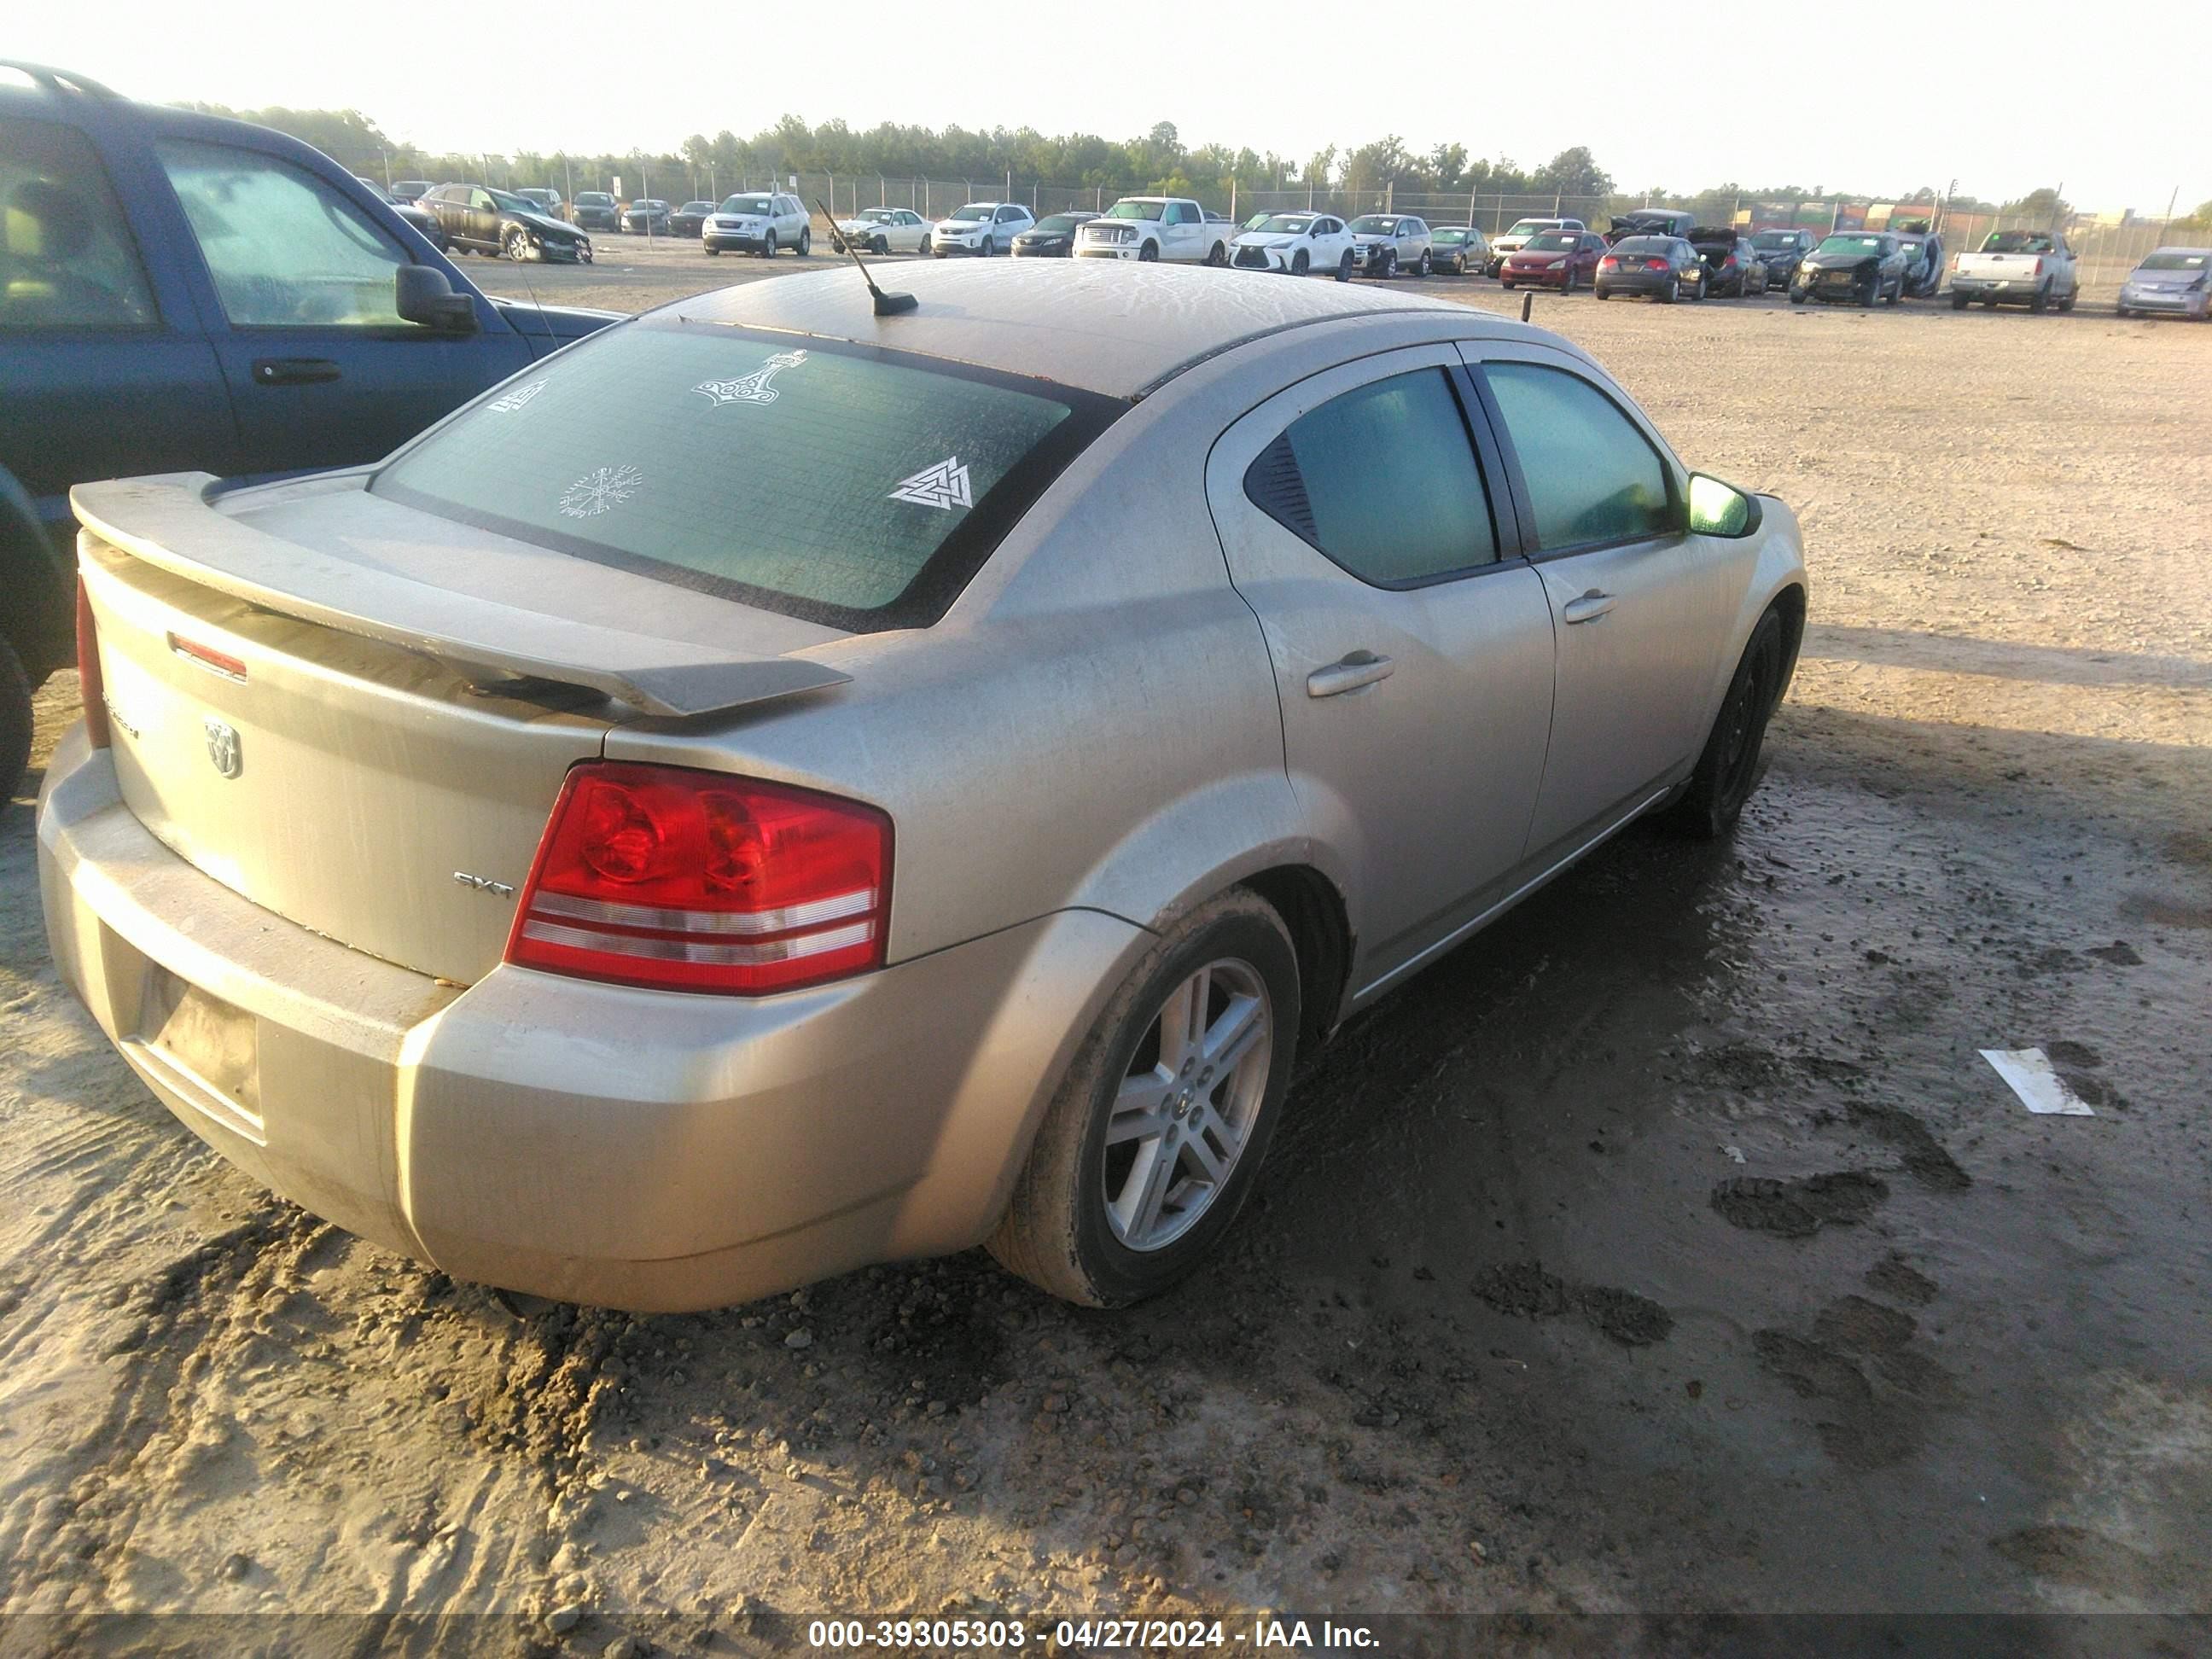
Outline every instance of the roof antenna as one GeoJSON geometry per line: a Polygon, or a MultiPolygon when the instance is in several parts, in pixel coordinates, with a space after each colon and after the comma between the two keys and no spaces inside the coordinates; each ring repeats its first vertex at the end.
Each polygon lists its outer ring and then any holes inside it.
{"type": "Polygon", "coordinates": [[[910,293],[887,293],[878,288],[852,245],[851,240],[838,234],[834,216],[817,198],[814,201],[830,226],[834,244],[842,247],[860,273],[872,297],[873,314],[883,317],[913,312],[918,308],[918,300],[910,293]]]}

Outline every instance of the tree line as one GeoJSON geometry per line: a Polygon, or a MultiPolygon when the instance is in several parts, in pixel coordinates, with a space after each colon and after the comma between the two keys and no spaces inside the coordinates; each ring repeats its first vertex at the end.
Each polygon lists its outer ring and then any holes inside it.
{"type": "MultiPolygon", "coordinates": [[[[1329,146],[1303,160],[1218,143],[1187,148],[1174,124],[1162,121],[1139,137],[1115,141],[1093,134],[1044,135],[1030,128],[981,130],[884,123],[858,130],[839,118],[812,125],[792,114],[745,137],[729,130],[691,135],[672,153],[441,153],[392,137],[360,110],[234,109],[202,103],[187,106],[274,128],[309,143],[352,171],[376,179],[476,179],[503,187],[605,188],[619,175],[628,193],[676,197],[725,191],[795,173],[860,178],[1000,180],[1080,187],[1105,193],[1184,194],[1225,206],[1233,179],[1240,192],[1311,188],[1370,195],[1554,197],[1598,204],[1616,195],[1616,183],[1586,146],[1571,146],[1537,167],[1477,157],[1456,143],[1415,151],[1394,134],[1359,146],[1329,146]]],[[[1831,200],[1825,186],[1744,186],[1732,181],[1687,193],[1655,185],[1626,195],[1690,208],[1704,222],[1726,219],[1740,203],[1831,200]]],[[[1998,204],[1954,192],[1946,204],[1955,210],[2033,217],[2069,214],[2071,208],[2048,188],[1998,204]]],[[[1908,193],[1838,192],[1846,198],[1935,205],[1941,192],[1926,185],[1908,193]]],[[[2212,201],[2178,224],[2212,225],[2212,201]]]]}

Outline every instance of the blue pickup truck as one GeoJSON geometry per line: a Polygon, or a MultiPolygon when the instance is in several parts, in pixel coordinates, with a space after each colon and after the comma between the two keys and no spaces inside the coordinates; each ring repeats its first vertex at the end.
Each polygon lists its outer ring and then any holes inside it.
{"type": "Polygon", "coordinates": [[[28,751],[32,691],[74,655],[74,550],[67,490],[83,480],[184,470],[259,477],[373,461],[465,401],[617,314],[525,305],[488,296],[358,179],[306,143],[248,124],[132,102],[72,72],[0,60],[0,802],[14,791],[28,751]]]}

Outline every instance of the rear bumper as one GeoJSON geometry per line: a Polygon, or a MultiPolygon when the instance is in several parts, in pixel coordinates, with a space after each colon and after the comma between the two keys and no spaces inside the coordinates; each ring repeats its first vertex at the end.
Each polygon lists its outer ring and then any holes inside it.
{"type": "Polygon", "coordinates": [[[1951,293],[1975,299],[2027,301],[2050,288],[2050,278],[1996,279],[1954,276],[1950,283],[1951,293]]]}
{"type": "Polygon", "coordinates": [[[1148,935],[1097,912],[1067,911],[830,988],[753,1000],[631,991],[501,966],[465,989],[362,955],[263,911],[170,853],[122,805],[112,763],[77,729],[50,763],[38,824],[41,899],[57,966],[128,1063],[177,1118],[255,1180],[344,1228],[465,1279],[577,1302],[660,1311],[717,1306],[767,1295],[866,1263],[969,1248],[994,1226],[1037,1119],[1079,1040],[1148,935]],[[168,1018],[182,994],[197,1017],[168,1018]]]}
{"type": "MultiPolygon", "coordinates": [[[[1599,273],[1594,283],[1594,288],[1609,294],[1636,295],[1655,295],[1663,293],[1680,281],[1674,272],[1633,271],[1625,272],[1599,273]]],[[[1694,291],[1695,283],[1686,285],[1694,291]]]]}

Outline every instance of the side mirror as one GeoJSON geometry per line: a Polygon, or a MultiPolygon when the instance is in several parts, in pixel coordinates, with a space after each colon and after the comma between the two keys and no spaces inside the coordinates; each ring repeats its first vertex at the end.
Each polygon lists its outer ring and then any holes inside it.
{"type": "Polygon", "coordinates": [[[444,273],[430,266],[410,264],[398,267],[395,276],[395,310],[403,319],[447,333],[463,334],[477,332],[479,324],[472,296],[455,293],[444,273]]]}
{"type": "Polygon", "coordinates": [[[1688,495],[1688,527],[1692,533],[1729,538],[1743,538],[1758,531],[1764,518],[1758,497],[1709,476],[1697,473],[1691,477],[1688,495]]]}

